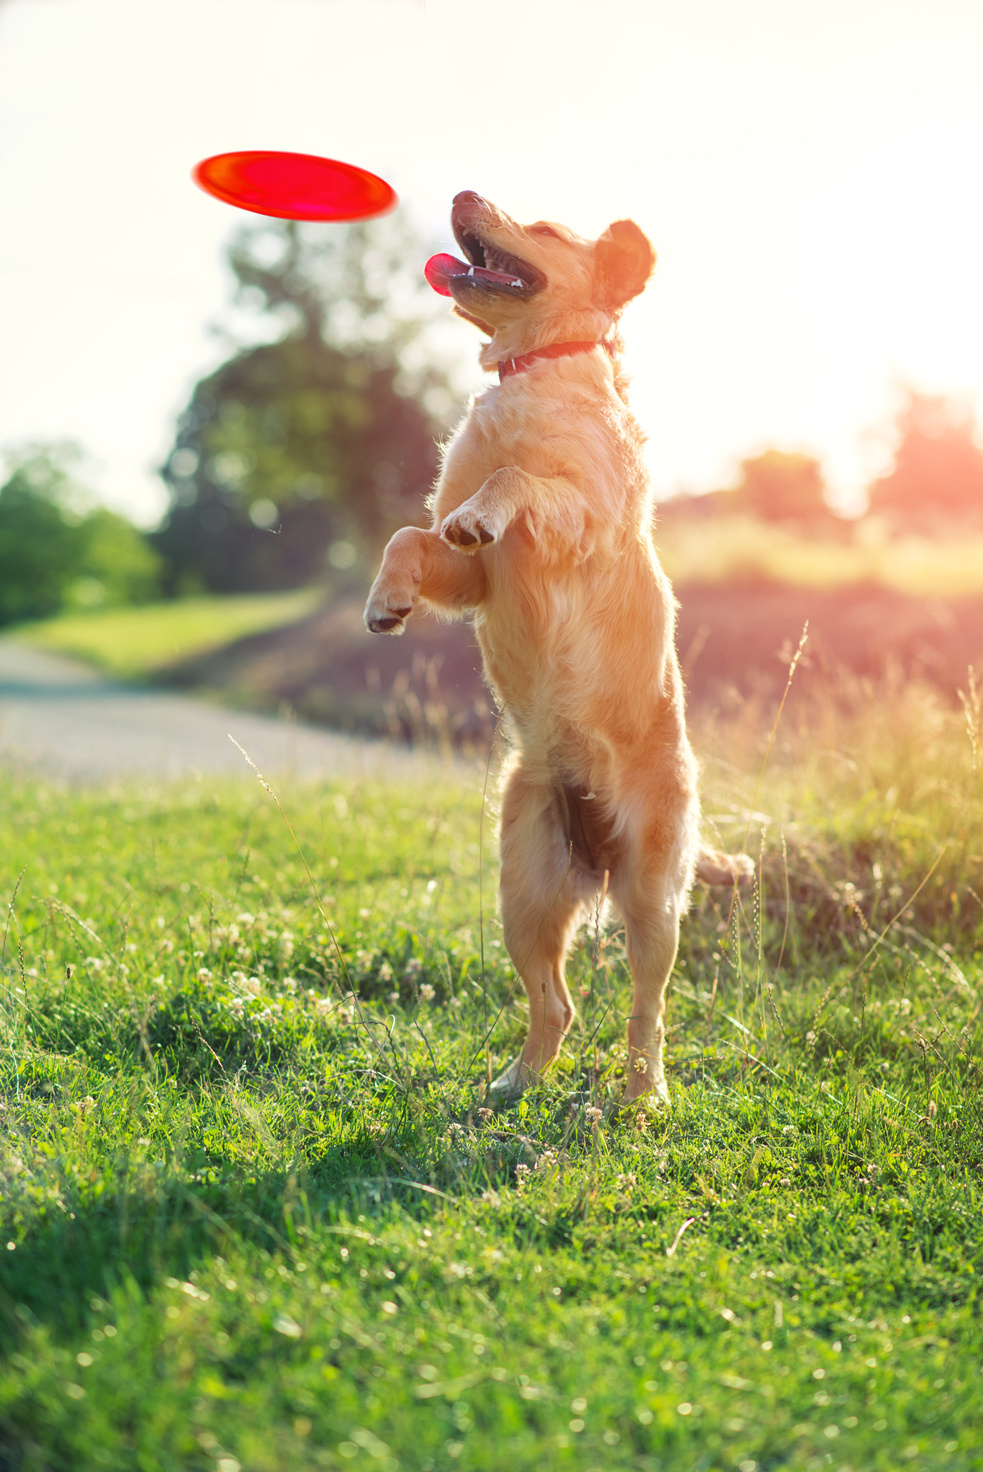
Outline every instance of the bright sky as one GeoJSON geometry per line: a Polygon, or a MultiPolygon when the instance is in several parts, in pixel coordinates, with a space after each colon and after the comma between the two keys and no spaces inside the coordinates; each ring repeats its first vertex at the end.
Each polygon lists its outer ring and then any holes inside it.
{"type": "MultiPolygon", "coordinates": [[[[210,328],[230,300],[222,247],[247,216],[202,194],[188,180],[192,164],[211,153],[246,147],[293,149],[356,161],[389,179],[419,224],[452,243],[446,222],[453,193],[473,187],[521,219],[552,218],[594,236],[614,217],[633,216],[656,244],[660,262],[650,290],[625,316],[635,413],[648,433],[657,491],[704,490],[729,482],[740,459],[770,444],[819,454],[836,493],[848,499],[885,463],[885,431],[900,383],[963,396],[983,411],[983,9],[978,0],[534,0],[486,6],[451,0],[0,0],[0,447],[31,438],[76,438],[94,459],[91,481],[108,502],[151,524],[165,506],[154,472],[195,379],[224,356],[210,328]]],[[[460,324],[465,351],[477,349],[477,334],[460,324]]]]}

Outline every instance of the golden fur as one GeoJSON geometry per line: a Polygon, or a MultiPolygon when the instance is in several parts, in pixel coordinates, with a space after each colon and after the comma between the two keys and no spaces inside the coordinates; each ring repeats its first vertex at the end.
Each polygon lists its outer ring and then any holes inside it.
{"type": "Polygon", "coordinates": [[[456,275],[449,283],[457,311],[489,336],[480,358],[486,369],[555,344],[597,344],[566,356],[537,358],[477,396],[448,446],[433,499],[431,529],[405,528],[391,539],[367,603],[365,620],[372,631],[399,633],[418,602],[446,615],[472,617],[486,672],[506,715],[513,749],[503,779],[500,900],[505,942],[529,997],[529,1031],[522,1051],[491,1087],[500,1097],[515,1094],[554,1060],[576,1014],[564,978],[564,958],[580,923],[605,895],[623,916],[634,985],[625,1100],[650,1092],[667,1101],[662,1055],[664,998],[677,947],[679,922],[696,871],[709,882],[736,882],[745,862],[700,850],[696,764],[686,735],[683,692],[674,643],[674,599],[650,538],[654,506],[641,452],[643,438],[626,404],[614,330],[623,304],[645,287],[655,255],[638,226],[620,220],[592,243],[555,224],[522,225],[470,192],[456,197],[451,224],[471,259],[509,261],[532,283],[491,281],[489,272],[456,275]]]}

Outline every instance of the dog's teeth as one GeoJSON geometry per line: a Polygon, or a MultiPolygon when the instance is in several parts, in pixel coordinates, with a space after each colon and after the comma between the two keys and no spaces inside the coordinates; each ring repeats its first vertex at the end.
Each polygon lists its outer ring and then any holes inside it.
{"type": "Polygon", "coordinates": [[[472,265],[469,269],[467,275],[473,278],[475,271],[475,267],[472,265]]]}

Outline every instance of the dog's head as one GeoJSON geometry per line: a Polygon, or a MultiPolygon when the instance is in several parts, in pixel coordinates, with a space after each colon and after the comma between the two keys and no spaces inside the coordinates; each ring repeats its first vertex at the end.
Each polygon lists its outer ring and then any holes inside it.
{"type": "Polygon", "coordinates": [[[643,232],[630,220],[616,221],[595,241],[586,241],[565,227],[543,221],[524,227],[472,191],[456,195],[451,214],[452,229],[465,261],[442,255],[431,263],[430,281],[453,296],[456,312],[488,334],[498,355],[529,351],[556,341],[601,340],[608,334],[626,302],[643,290],[655,265],[655,252],[643,232]]]}

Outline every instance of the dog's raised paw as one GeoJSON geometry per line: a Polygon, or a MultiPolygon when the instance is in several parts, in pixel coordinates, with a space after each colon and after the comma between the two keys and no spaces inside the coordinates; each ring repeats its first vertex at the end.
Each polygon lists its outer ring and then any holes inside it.
{"type": "Polygon", "coordinates": [[[473,553],[498,540],[496,533],[474,508],[465,503],[445,518],[440,529],[440,535],[443,540],[455,549],[469,553],[473,553]]]}
{"type": "Polygon", "coordinates": [[[401,607],[392,607],[388,604],[378,605],[371,600],[365,611],[364,620],[369,631],[375,633],[401,634],[405,627],[405,621],[412,610],[412,605],[401,607]]]}

